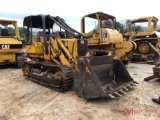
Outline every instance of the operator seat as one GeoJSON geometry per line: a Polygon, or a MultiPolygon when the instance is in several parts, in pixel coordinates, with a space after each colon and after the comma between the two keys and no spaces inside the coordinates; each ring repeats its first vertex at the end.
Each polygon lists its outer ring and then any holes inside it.
{"type": "Polygon", "coordinates": [[[2,29],[1,32],[1,36],[9,36],[8,29],[2,29]]]}

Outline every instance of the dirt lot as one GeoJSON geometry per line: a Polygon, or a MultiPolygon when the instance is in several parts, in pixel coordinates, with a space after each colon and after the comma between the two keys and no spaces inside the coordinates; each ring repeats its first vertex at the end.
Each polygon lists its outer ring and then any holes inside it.
{"type": "Polygon", "coordinates": [[[160,106],[150,100],[156,95],[160,95],[159,90],[160,92],[160,81],[156,80],[148,82],[143,81],[143,78],[152,75],[152,69],[153,65],[137,64],[130,64],[126,67],[129,71],[134,80],[140,83],[135,89],[117,100],[106,100],[102,99],[89,101],[77,97],[73,89],[65,93],[59,93],[55,91],[30,81],[23,77],[22,74],[21,69],[13,68],[1,68],[0,71],[0,120],[20,120],[78,120],[101,120],[105,119],[110,120],[121,120],[119,119],[128,120],[156,120],[160,119],[160,106]]]}

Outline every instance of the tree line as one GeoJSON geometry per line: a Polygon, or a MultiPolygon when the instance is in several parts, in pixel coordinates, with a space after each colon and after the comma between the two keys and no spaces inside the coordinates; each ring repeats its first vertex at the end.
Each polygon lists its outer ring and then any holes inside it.
{"type": "MultiPolygon", "coordinates": [[[[116,28],[118,31],[119,29],[121,33],[124,33],[129,31],[126,29],[129,29],[130,20],[128,19],[124,20],[123,20],[116,22],[116,28]]],[[[24,36],[22,35],[27,33],[27,29],[22,27],[18,27],[20,36],[20,37],[24,36]]],[[[134,30],[137,31],[141,31],[139,30],[143,29],[144,26],[138,25],[133,26],[135,27],[134,30]]],[[[107,28],[111,28],[111,27],[113,23],[110,22],[112,21],[107,21],[106,20],[105,25],[107,28]]],[[[7,27],[9,33],[10,32],[14,32],[15,31],[13,27],[7,27]]],[[[157,27],[157,31],[160,32],[160,24],[158,24],[157,27]]],[[[44,34],[40,31],[36,33],[41,36],[42,35],[44,34]]],[[[2,28],[1,27],[0,25],[0,32],[2,28]]],[[[57,34],[57,32],[56,32],[52,34],[57,34]]]]}
{"type": "MultiPolygon", "coordinates": [[[[146,31],[148,26],[148,23],[147,22],[143,22],[147,24],[140,23],[134,24],[134,25],[130,23],[130,20],[129,19],[118,21],[116,21],[116,25],[112,24],[115,23],[115,20],[111,21],[113,20],[110,19],[108,20],[101,21],[101,27],[104,28],[110,28],[110,29],[114,28],[119,31],[119,32],[123,34],[124,33],[126,33],[132,31],[136,32],[141,31],[146,31]]],[[[157,27],[157,31],[160,32],[160,24],[158,24],[157,27]]],[[[96,32],[98,27],[98,24],[93,30],[93,32],[96,32]]]]}
{"type": "MultiPolygon", "coordinates": [[[[119,28],[122,27],[121,33],[124,33],[129,31],[130,28],[131,30],[130,25],[131,24],[129,19],[125,19],[127,20],[121,20],[120,22],[116,22],[117,28],[117,30],[121,29],[119,28]]],[[[142,30],[146,29],[147,26],[144,26],[140,24],[138,25],[135,24],[134,29],[135,32],[140,31],[144,31],[142,30]]],[[[160,24],[158,24],[157,27],[157,31],[160,32],[160,24]]]]}

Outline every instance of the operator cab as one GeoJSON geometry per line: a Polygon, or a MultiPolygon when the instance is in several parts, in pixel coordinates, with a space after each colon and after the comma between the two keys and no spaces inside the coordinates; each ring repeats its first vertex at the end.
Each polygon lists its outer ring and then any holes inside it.
{"type": "Polygon", "coordinates": [[[16,34],[16,26],[15,28],[16,24],[16,21],[12,20],[6,20],[0,19],[0,37],[3,37],[7,36],[5,37],[12,36],[10,37],[14,36],[18,36],[16,34]]]}

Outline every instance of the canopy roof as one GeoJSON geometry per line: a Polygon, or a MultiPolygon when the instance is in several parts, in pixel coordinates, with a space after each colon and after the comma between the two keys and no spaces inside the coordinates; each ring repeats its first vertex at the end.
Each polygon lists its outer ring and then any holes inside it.
{"type": "Polygon", "coordinates": [[[89,17],[95,19],[97,19],[96,14],[98,14],[98,15],[100,19],[101,20],[114,19],[115,19],[115,17],[111,15],[101,12],[96,12],[96,13],[92,13],[84,16],[83,19],[85,17],[89,17]]]}
{"type": "Polygon", "coordinates": [[[133,23],[144,22],[148,22],[149,18],[150,20],[151,18],[152,22],[158,22],[158,18],[154,17],[155,16],[152,16],[148,17],[141,17],[137,19],[134,19],[129,22],[133,23]]]}

